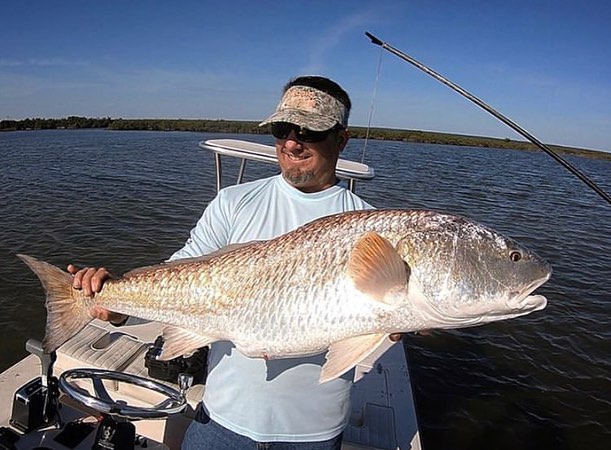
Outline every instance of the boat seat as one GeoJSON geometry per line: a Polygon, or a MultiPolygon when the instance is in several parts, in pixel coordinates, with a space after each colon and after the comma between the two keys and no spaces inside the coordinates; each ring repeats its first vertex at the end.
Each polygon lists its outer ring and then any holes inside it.
{"type": "Polygon", "coordinates": [[[135,359],[147,350],[147,344],[129,335],[92,324],[88,324],[84,329],[60,347],[57,351],[57,358],[54,367],[57,374],[69,369],[78,368],[99,368],[116,371],[122,371],[135,359]]]}
{"type": "MultiPolygon", "coordinates": [[[[90,323],[82,330],[58,349],[54,370],[57,375],[66,370],[77,368],[97,368],[133,374],[146,378],[150,378],[144,363],[146,351],[151,347],[152,343],[143,341],[125,332],[120,328],[108,328],[108,326],[99,326],[94,323],[90,323]]],[[[152,400],[146,398],[146,391],[127,383],[109,383],[109,388],[129,397],[148,403],[152,400]]],[[[192,386],[187,393],[187,399],[192,410],[201,399],[203,394],[204,386],[200,384],[192,386]]],[[[178,389],[177,384],[155,379],[156,381],[178,389]]]]}

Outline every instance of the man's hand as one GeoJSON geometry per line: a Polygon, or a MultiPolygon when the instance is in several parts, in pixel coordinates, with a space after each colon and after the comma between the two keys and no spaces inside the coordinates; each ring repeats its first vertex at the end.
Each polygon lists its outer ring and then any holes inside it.
{"type": "Polygon", "coordinates": [[[84,294],[89,297],[93,297],[95,294],[100,292],[106,279],[110,278],[110,273],[104,267],[98,268],[89,268],[77,269],[74,265],[70,264],[67,267],[68,272],[74,275],[73,284],[73,288],[79,290],[83,290],[84,294]]]}
{"type": "MultiPolygon", "coordinates": [[[[84,268],[80,270],[70,263],[67,268],[68,272],[74,275],[73,284],[73,289],[82,290],[85,295],[89,297],[93,297],[97,293],[101,292],[105,281],[110,278],[110,274],[106,268],[84,268]]],[[[93,306],[90,311],[91,316],[100,320],[109,322],[116,325],[123,324],[128,317],[122,314],[113,312],[98,306],[93,306]]]]}
{"type": "MultiPolygon", "coordinates": [[[[397,342],[401,340],[406,333],[395,333],[389,335],[389,339],[394,342],[397,342]]],[[[417,335],[428,336],[432,334],[432,330],[420,330],[413,333],[417,335]]]]}
{"type": "Polygon", "coordinates": [[[389,339],[394,342],[397,342],[401,340],[403,336],[403,333],[395,333],[389,335],[389,339]]]}

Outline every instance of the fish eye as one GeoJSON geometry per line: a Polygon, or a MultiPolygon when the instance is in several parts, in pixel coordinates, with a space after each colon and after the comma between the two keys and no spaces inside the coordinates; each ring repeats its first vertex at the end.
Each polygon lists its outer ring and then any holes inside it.
{"type": "Polygon", "coordinates": [[[517,262],[521,260],[522,258],[522,254],[518,251],[512,251],[509,255],[510,260],[514,262],[517,262]]]}

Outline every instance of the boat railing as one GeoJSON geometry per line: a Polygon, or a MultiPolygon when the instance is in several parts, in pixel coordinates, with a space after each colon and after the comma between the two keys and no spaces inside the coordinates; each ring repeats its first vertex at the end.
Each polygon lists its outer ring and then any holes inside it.
{"type": "MultiPolygon", "coordinates": [[[[222,171],[222,156],[234,157],[240,159],[241,162],[237,177],[236,184],[242,183],[247,159],[264,163],[278,164],[275,146],[234,139],[213,139],[200,142],[199,146],[204,149],[214,152],[216,169],[216,186],[217,192],[221,189],[222,171]]],[[[336,174],[338,178],[348,181],[348,187],[353,193],[355,190],[356,182],[362,180],[370,180],[374,178],[374,169],[365,164],[340,158],[336,167],[336,174]]]]}

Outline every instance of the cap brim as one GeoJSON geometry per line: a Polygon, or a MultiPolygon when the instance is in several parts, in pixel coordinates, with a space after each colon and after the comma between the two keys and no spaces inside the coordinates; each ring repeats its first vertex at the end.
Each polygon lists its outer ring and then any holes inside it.
{"type": "Polygon", "coordinates": [[[263,126],[276,122],[288,122],[313,131],[324,131],[333,128],[338,123],[335,119],[310,112],[296,109],[284,109],[274,113],[258,125],[263,126]]]}

